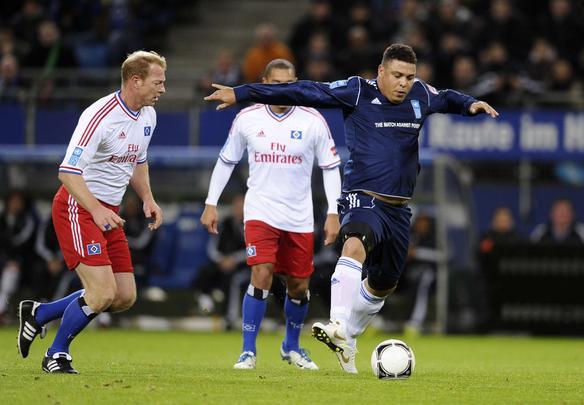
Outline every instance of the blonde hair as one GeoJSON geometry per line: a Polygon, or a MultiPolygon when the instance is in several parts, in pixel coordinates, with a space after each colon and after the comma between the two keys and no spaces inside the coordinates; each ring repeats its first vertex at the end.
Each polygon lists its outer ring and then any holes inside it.
{"type": "Polygon", "coordinates": [[[134,75],[138,76],[142,79],[146,78],[149,72],[150,64],[158,64],[163,70],[166,70],[167,65],[164,57],[153,51],[135,51],[127,56],[121,67],[122,84],[134,75]]]}

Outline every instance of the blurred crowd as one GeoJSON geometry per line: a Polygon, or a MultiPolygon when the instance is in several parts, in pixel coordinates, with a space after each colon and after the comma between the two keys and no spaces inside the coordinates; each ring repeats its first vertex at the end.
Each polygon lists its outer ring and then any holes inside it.
{"type": "Polygon", "coordinates": [[[278,39],[276,27],[268,23],[259,25],[255,31],[255,43],[248,49],[240,66],[233,56],[233,50],[223,49],[218,54],[216,67],[199,84],[200,90],[206,92],[211,79],[229,85],[259,81],[263,66],[270,60],[277,57],[292,59],[297,65],[299,78],[320,81],[329,81],[354,75],[374,79],[383,49],[391,42],[402,42],[411,45],[419,56],[418,76],[438,88],[455,88],[499,106],[525,106],[534,105],[574,106],[582,102],[582,79],[584,75],[584,47],[579,38],[584,29],[584,3],[571,0],[552,0],[533,2],[506,0],[345,0],[341,1],[312,0],[308,12],[295,24],[287,42],[278,39]]]}
{"type": "Polygon", "coordinates": [[[166,45],[166,35],[177,17],[177,10],[186,0],[8,0],[3,0],[0,4],[0,99],[20,99],[20,93],[28,84],[21,74],[22,69],[31,68],[41,69],[43,77],[49,76],[54,69],[65,68],[93,68],[118,67],[127,54],[137,49],[164,49],[166,45]]]}

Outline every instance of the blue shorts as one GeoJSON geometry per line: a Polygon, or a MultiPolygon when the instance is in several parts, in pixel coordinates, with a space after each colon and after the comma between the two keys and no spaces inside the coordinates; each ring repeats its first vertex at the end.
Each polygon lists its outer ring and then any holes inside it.
{"type": "Polygon", "coordinates": [[[369,279],[370,284],[373,288],[391,286],[396,284],[402,274],[407,256],[409,242],[411,211],[408,205],[391,205],[364,193],[357,192],[343,193],[337,201],[342,235],[344,226],[350,228],[350,224],[359,222],[366,225],[370,228],[372,240],[368,242],[370,246],[364,265],[364,272],[369,279]]]}

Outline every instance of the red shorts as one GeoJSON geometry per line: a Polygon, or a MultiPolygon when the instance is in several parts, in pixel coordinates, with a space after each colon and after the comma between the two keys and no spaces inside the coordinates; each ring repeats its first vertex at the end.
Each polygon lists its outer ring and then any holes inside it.
{"type": "MultiPolygon", "coordinates": [[[[62,185],[53,199],[52,212],[52,218],[58,239],[67,267],[72,270],[82,263],[89,266],[103,266],[110,265],[114,273],[133,272],[133,268],[128,243],[123,228],[118,228],[104,232],[95,224],[90,213],[80,206],[74,198],[67,191],[62,185]]],[[[117,213],[120,208],[101,202],[101,204],[117,213]]]]}
{"type": "Polygon", "coordinates": [[[284,274],[299,278],[306,278],[310,277],[314,270],[313,263],[313,233],[300,233],[285,231],[275,228],[261,221],[255,220],[245,221],[245,233],[247,260],[247,264],[251,266],[258,264],[269,263],[275,263],[275,272],[284,274]]]}

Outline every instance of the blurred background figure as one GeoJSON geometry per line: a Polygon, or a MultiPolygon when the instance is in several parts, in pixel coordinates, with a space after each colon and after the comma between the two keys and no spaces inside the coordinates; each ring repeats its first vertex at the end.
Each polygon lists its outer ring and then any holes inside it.
{"type": "Polygon", "coordinates": [[[510,208],[504,206],[498,208],[494,211],[488,231],[481,235],[480,244],[480,253],[490,253],[496,245],[516,243],[521,242],[523,239],[516,230],[514,218],[510,208]]]}
{"type": "Polygon", "coordinates": [[[270,23],[262,23],[256,27],[254,36],[255,40],[254,45],[248,49],[244,58],[243,69],[244,80],[247,82],[260,82],[265,66],[271,61],[275,59],[285,59],[294,63],[294,58],[291,51],[286,44],[277,39],[277,31],[275,26],[270,23]]]}
{"type": "Polygon", "coordinates": [[[152,252],[152,248],[155,241],[156,233],[151,231],[148,227],[149,219],[145,217],[140,199],[134,193],[128,193],[124,200],[120,211],[122,217],[125,221],[124,229],[130,250],[137,286],[147,286],[150,267],[150,256],[152,252]]]}
{"type": "Polygon", "coordinates": [[[423,211],[418,213],[413,222],[407,261],[406,268],[406,275],[409,280],[413,281],[412,285],[416,285],[416,292],[414,305],[404,329],[404,333],[411,335],[417,335],[422,332],[428,309],[429,300],[432,289],[436,279],[436,268],[439,256],[439,253],[436,247],[435,222],[432,216],[423,211]]]}
{"type": "Polygon", "coordinates": [[[571,201],[567,199],[559,199],[553,202],[550,211],[549,222],[538,225],[532,232],[530,238],[532,242],[537,243],[576,245],[584,244],[584,224],[577,222],[574,212],[574,209],[571,201]]]}
{"type": "Polygon", "coordinates": [[[12,298],[19,285],[21,273],[26,270],[34,256],[32,254],[34,243],[36,224],[35,216],[28,199],[22,191],[14,190],[7,195],[4,202],[4,210],[0,215],[0,323],[8,322],[7,310],[12,307],[12,298]]]}
{"type": "Polygon", "coordinates": [[[226,325],[229,330],[238,316],[241,299],[241,292],[249,283],[249,271],[247,271],[243,216],[244,194],[236,194],[233,199],[230,208],[230,214],[223,219],[218,227],[219,234],[211,234],[207,247],[210,263],[199,270],[199,276],[194,284],[199,309],[203,314],[216,313],[222,316],[231,315],[226,317],[226,325]]]}
{"type": "Polygon", "coordinates": [[[225,48],[218,51],[216,58],[215,66],[205,75],[198,80],[197,89],[200,94],[206,95],[211,93],[214,89],[211,85],[215,83],[233,87],[242,83],[242,76],[240,66],[236,63],[232,49],[225,48]]]}

